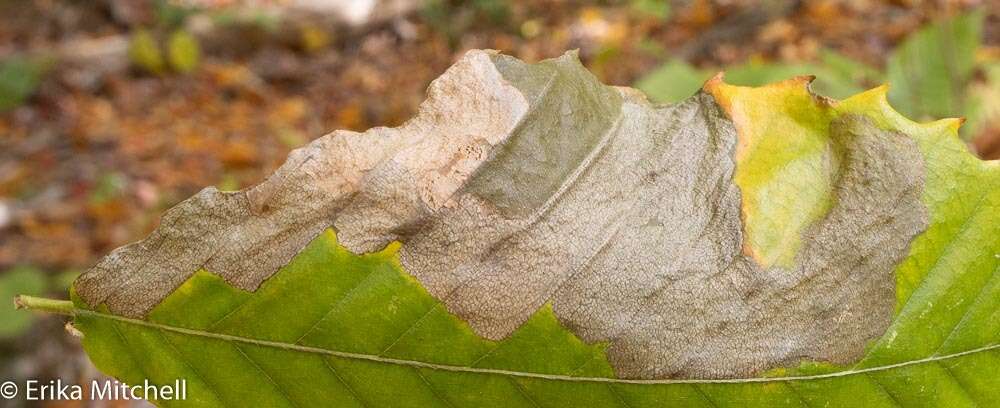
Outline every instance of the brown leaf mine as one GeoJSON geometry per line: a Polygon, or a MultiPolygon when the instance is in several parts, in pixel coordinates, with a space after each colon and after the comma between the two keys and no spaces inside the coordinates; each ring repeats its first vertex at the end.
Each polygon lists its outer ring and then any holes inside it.
{"type": "Polygon", "coordinates": [[[890,323],[895,299],[893,269],[907,254],[910,241],[927,227],[928,215],[921,201],[924,172],[916,144],[907,136],[882,130],[858,115],[834,121],[830,135],[842,157],[835,184],[832,210],[807,230],[793,268],[762,268],[741,253],[740,189],[733,182],[736,131],[711,96],[702,92],[677,105],[653,106],[634,90],[602,86],[570,54],[533,65],[490,52],[471,51],[431,85],[419,115],[399,128],[375,128],[361,134],[338,130],[294,152],[276,173],[256,187],[231,194],[208,188],[165,214],[161,227],[144,240],[116,250],[77,281],[77,292],[90,304],[106,303],[113,313],[141,317],[200,267],[210,270],[241,289],[254,290],[325,228],[334,227],[342,244],[356,252],[376,251],[395,239],[404,243],[399,254],[403,267],[481,335],[497,340],[511,333],[542,305],[550,302],[562,323],[586,341],[610,341],[609,357],[619,376],[627,378],[699,378],[742,377],[805,359],[846,363],[860,357],[866,343],[882,334],[890,323]]]}

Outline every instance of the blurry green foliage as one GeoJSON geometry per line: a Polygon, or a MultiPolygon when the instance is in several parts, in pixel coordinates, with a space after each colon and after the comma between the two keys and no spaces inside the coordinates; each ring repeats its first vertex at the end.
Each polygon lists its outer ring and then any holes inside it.
{"type": "Polygon", "coordinates": [[[598,77],[605,77],[608,71],[614,69],[616,63],[620,60],[622,53],[621,47],[615,44],[605,44],[600,47],[593,55],[587,67],[598,77]]]}
{"type": "Polygon", "coordinates": [[[193,71],[198,65],[200,58],[200,47],[196,38],[188,32],[181,30],[177,30],[172,33],[168,42],[168,57],[170,64],[175,71],[182,73],[188,73],[193,71]]]}
{"type": "MultiPolygon", "coordinates": [[[[749,86],[758,86],[802,75],[816,75],[816,80],[811,86],[817,93],[834,98],[844,98],[863,90],[863,85],[880,82],[880,75],[873,69],[832,51],[824,50],[821,54],[821,60],[816,63],[806,63],[794,64],[753,61],[725,69],[726,83],[749,86]]],[[[682,61],[670,60],[637,82],[636,87],[645,92],[656,102],[675,102],[694,94],[717,69],[698,69],[682,61]]]]}
{"type": "Polygon", "coordinates": [[[511,12],[509,4],[506,0],[472,0],[471,4],[473,8],[494,23],[499,24],[505,23],[510,18],[511,12]]]}
{"type": "Polygon", "coordinates": [[[820,51],[820,65],[830,74],[835,76],[841,80],[862,85],[865,89],[879,85],[885,81],[884,76],[880,71],[866,64],[859,62],[839,53],[825,49],[820,51]]]}
{"type": "Polygon", "coordinates": [[[642,38],[636,45],[640,51],[648,55],[660,59],[665,59],[668,54],[667,48],[658,42],[651,40],[647,38],[642,38]]]}
{"type": "Polygon", "coordinates": [[[201,49],[196,37],[181,28],[189,17],[202,11],[197,8],[166,0],[155,0],[154,5],[156,20],[153,30],[143,29],[137,29],[132,33],[129,54],[132,64],[148,72],[156,74],[163,74],[169,69],[179,73],[190,73],[197,67],[200,60],[201,49]],[[157,34],[170,33],[164,43],[160,42],[164,39],[157,34]]]}
{"type": "Polygon", "coordinates": [[[225,173],[216,186],[217,189],[224,192],[231,192],[240,190],[241,188],[239,181],[234,174],[230,173],[225,173]]]}
{"type": "Polygon", "coordinates": [[[68,291],[76,279],[81,273],[81,271],[74,269],[68,269],[58,273],[52,277],[51,288],[55,291],[68,291]]]}
{"type": "Polygon", "coordinates": [[[274,129],[274,134],[281,143],[289,149],[293,149],[302,146],[307,143],[310,139],[305,133],[292,127],[281,126],[274,129]]]}
{"type": "Polygon", "coordinates": [[[105,203],[121,196],[126,189],[127,179],[122,173],[116,172],[111,173],[106,173],[100,176],[94,188],[90,194],[89,199],[92,204],[100,204],[105,203]]]}
{"type": "Polygon", "coordinates": [[[450,6],[447,0],[427,0],[424,4],[420,11],[420,15],[425,22],[434,30],[445,34],[450,38],[456,35],[458,30],[451,26],[449,16],[450,6]]]}
{"type": "Polygon", "coordinates": [[[47,69],[48,64],[42,61],[21,57],[15,57],[0,61],[0,111],[8,110],[20,105],[26,99],[32,95],[37,88],[47,69]]]}
{"type": "Polygon", "coordinates": [[[191,7],[181,2],[166,0],[155,0],[155,14],[157,22],[160,26],[170,28],[177,27],[183,24],[188,17],[200,11],[197,8],[191,7]]]}
{"type": "Polygon", "coordinates": [[[817,79],[811,84],[814,91],[825,96],[842,99],[864,90],[863,84],[871,82],[878,82],[879,75],[875,72],[866,76],[865,71],[874,71],[860,63],[854,62],[836,52],[825,50],[821,55],[820,61],[813,63],[787,64],[772,64],[757,62],[752,62],[735,67],[726,71],[727,82],[739,85],[758,86],[787,79],[795,76],[814,75],[817,79]],[[843,68],[849,60],[851,67],[843,68]],[[833,60],[837,64],[830,64],[833,60]]]}
{"type": "Polygon", "coordinates": [[[465,1],[443,0],[426,0],[423,5],[419,14],[424,21],[434,30],[447,36],[452,43],[456,44],[459,38],[474,25],[484,21],[493,25],[505,27],[511,31],[518,31],[520,27],[511,20],[512,14],[508,0],[477,0],[465,1]]]}
{"type": "MultiPolygon", "coordinates": [[[[726,82],[737,85],[758,86],[800,75],[813,75],[817,77],[811,88],[821,95],[841,99],[886,81],[890,84],[889,97],[892,105],[909,117],[925,120],[968,115],[969,123],[962,128],[963,137],[974,136],[987,120],[1000,115],[988,107],[997,101],[990,89],[1000,85],[1000,70],[976,61],[976,54],[981,46],[981,37],[984,14],[980,11],[974,11],[932,24],[913,34],[897,47],[889,57],[885,73],[830,50],[822,50],[817,61],[800,63],[771,63],[754,61],[724,69],[726,82]],[[973,82],[976,71],[983,71],[988,81],[985,87],[973,82]]],[[[635,83],[656,102],[676,102],[694,93],[717,69],[700,70],[680,60],[669,60],[635,83]]]]}
{"type": "Polygon", "coordinates": [[[212,21],[216,25],[223,27],[239,26],[252,27],[267,32],[277,32],[281,27],[281,15],[267,10],[253,9],[222,8],[217,10],[213,10],[205,13],[212,21]]]}
{"type": "MultiPolygon", "coordinates": [[[[19,295],[41,295],[47,288],[46,278],[40,270],[25,266],[19,266],[0,274],[0,299],[10,300],[19,295]]],[[[0,340],[19,336],[31,326],[34,315],[17,311],[9,303],[0,308],[0,340]]]]}
{"type": "Polygon", "coordinates": [[[190,73],[199,65],[201,50],[197,39],[191,34],[182,30],[176,30],[168,37],[166,45],[166,56],[162,51],[159,41],[150,30],[140,29],[133,32],[129,49],[129,56],[132,64],[148,72],[156,74],[162,74],[166,72],[169,66],[174,72],[183,73],[190,73]]]}
{"type": "Polygon", "coordinates": [[[668,61],[636,82],[635,86],[646,93],[651,99],[657,102],[668,103],[677,102],[694,94],[711,75],[708,71],[700,70],[685,62],[675,59],[668,61]]]}
{"type": "Polygon", "coordinates": [[[156,40],[150,32],[146,30],[141,29],[135,31],[132,35],[129,47],[129,57],[132,64],[152,73],[159,74],[164,72],[165,68],[164,59],[158,45],[156,40]]]}
{"type": "Polygon", "coordinates": [[[671,8],[669,2],[666,0],[632,0],[630,4],[632,9],[640,13],[661,19],[665,19],[669,17],[671,8]]]}
{"type": "Polygon", "coordinates": [[[932,119],[957,116],[979,108],[969,106],[968,89],[977,68],[975,54],[980,47],[984,15],[980,10],[932,24],[909,36],[889,57],[887,65],[887,74],[890,85],[889,98],[898,110],[911,117],[921,119],[932,119]]]}

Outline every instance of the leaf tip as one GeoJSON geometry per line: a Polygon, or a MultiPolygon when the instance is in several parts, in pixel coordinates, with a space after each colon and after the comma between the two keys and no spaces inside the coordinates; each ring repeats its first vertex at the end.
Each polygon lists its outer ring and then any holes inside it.
{"type": "Polygon", "coordinates": [[[724,78],[725,76],[725,71],[719,71],[704,83],[702,87],[706,92],[712,93],[720,87],[720,86],[725,84],[724,78]]]}
{"type": "Polygon", "coordinates": [[[807,85],[815,81],[816,77],[815,75],[803,75],[799,76],[796,76],[792,78],[791,79],[792,82],[796,82],[807,85]]]}
{"type": "Polygon", "coordinates": [[[949,136],[959,138],[959,130],[966,120],[964,117],[958,117],[956,118],[945,118],[930,122],[918,123],[918,125],[924,128],[933,130],[934,129],[942,129],[946,131],[949,136]]]}
{"type": "Polygon", "coordinates": [[[887,82],[885,83],[880,85],[876,87],[871,90],[870,91],[882,96],[882,97],[887,99],[888,92],[890,88],[890,84],[891,83],[887,82]]]}

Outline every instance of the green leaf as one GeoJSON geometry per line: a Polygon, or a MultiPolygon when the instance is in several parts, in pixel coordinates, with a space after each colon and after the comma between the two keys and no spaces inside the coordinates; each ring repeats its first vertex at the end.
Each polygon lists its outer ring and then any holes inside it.
{"type": "Polygon", "coordinates": [[[693,95],[711,75],[679,60],[671,60],[637,81],[635,86],[647,94],[653,101],[671,103],[678,102],[693,95]]]}
{"type": "Polygon", "coordinates": [[[973,158],[957,138],[957,119],[918,125],[891,109],[883,86],[837,102],[811,94],[806,77],[757,88],[735,86],[714,78],[696,95],[676,105],[651,106],[636,91],[600,85],[571,54],[532,65],[493,53],[471,51],[431,85],[419,115],[399,128],[376,128],[365,133],[335,132],[292,154],[286,164],[259,186],[227,194],[209,188],[166,213],[159,229],[139,243],[121,247],[75,281],[72,305],[22,298],[22,306],[73,314],[87,353],[101,370],[130,383],[188,381],[187,401],[156,401],[163,406],[350,406],[608,406],[793,406],[937,407],[996,406],[1000,352],[1000,234],[1000,166],[973,158]]]}
{"type": "MultiPolygon", "coordinates": [[[[876,84],[884,80],[881,72],[861,62],[854,60],[847,56],[830,49],[822,49],[820,52],[820,60],[818,65],[824,69],[823,73],[836,78],[840,81],[852,83],[856,86],[864,84],[876,84]]],[[[842,95],[831,95],[829,96],[845,98],[854,93],[842,95]]],[[[816,73],[817,81],[820,80],[820,73],[816,73]]]]}
{"type": "Polygon", "coordinates": [[[182,73],[188,73],[193,71],[198,65],[200,58],[200,47],[196,38],[188,32],[182,30],[178,30],[171,34],[168,45],[168,55],[170,64],[175,71],[182,73]]]}
{"type": "Polygon", "coordinates": [[[889,98],[902,113],[920,119],[944,118],[959,115],[967,111],[967,92],[976,66],[975,55],[981,44],[984,13],[979,10],[934,23],[909,37],[888,56],[887,74],[890,85],[889,98]]]}
{"type": "MultiPolygon", "coordinates": [[[[570,406],[726,406],[738,401],[741,406],[852,406],[859,401],[870,407],[887,406],[914,398],[902,406],[942,406],[918,401],[917,387],[927,387],[954,402],[969,404],[969,397],[953,394],[968,392],[985,402],[994,401],[995,378],[975,378],[975,370],[995,368],[998,350],[972,350],[971,354],[951,355],[954,350],[897,367],[861,366],[842,372],[823,365],[774,374],[807,376],[792,380],[759,378],[763,382],[701,381],[671,384],[672,380],[631,383],[614,379],[603,352],[604,345],[587,345],[561,327],[549,306],[538,311],[510,337],[500,342],[481,339],[399,267],[393,246],[379,253],[357,256],[337,245],[334,233],[329,229],[254,294],[234,289],[216,275],[200,270],[151,312],[146,322],[87,312],[76,315],[75,326],[85,334],[83,344],[96,366],[130,384],[148,378],[162,385],[179,378],[187,379],[191,399],[181,404],[160,400],[161,406],[232,406],[251,399],[262,406],[570,406]],[[963,392],[961,382],[940,377],[952,369],[971,387],[963,392]]],[[[993,278],[965,320],[968,330],[991,320],[987,314],[996,310],[1000,284],[993,278]]],[[[77,299],[77,307],[88,307],[77,299]]]]}
{"type": "Polygon", "coordinates": [[[130,321],[110,320],[102,315],[79,315],[75,325],[85,334],[84,345],[97,365],[107,372],[122,373],[124,381],[139,381],[149,375],[164,383],[175,378],[188,378],[191,395],[207,406],[240,405],[240,401],[253,400],[264,406],[436,406],[451,403],[462,405],[529,405],[530,391],[558,392],[559,386],[489,375],[453,373],[391,360],[414,360],[430,364],[505,370],[534,370],[551,374],[568,373],[589,376],[611,376],[600,346],[587,346],[560,327],[549,308],[543,308],[509,338],[499,343],[482,339],[432,297],[415,280],[400,269],[393,246],[379,253],[357,256],[338,246],[334,234],[329,230],[315,240],[287,266],[253,294],[232,288],[217,276],[201,270],[150,313],[148,321],[161,326],[139,326],[130,321]],[[224,333],[244,339],[220,338],[210,333],[224,333]],[[543,353],[521,355],[525,347],[543,353]],[[134,358],[119,354],[124,349],[132,350],[134,358]],[[178,332],[170,328],[182,327],[192,331],[178,332]]]}
{"type": "MultiPolygon", "coordinates": [[[[40,270],[31,267],[21,266],[3,272],[0,276],[0,299],[13,299],[17,294],[40,295],[46,288],[46,283],[44,275],[40,270]]],[[[16,337],[24,333],[30,326],[33,320],[33,316],[28,314],[16,312],[8,304],[0,309],[0,339],[4,339],[16,337]]]]}

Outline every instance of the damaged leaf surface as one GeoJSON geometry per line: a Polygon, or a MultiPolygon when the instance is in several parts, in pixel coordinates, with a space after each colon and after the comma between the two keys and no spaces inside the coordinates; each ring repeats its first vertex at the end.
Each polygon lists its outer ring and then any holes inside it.
{"type": "Polygon", "coordinates": [[[653,106],[633,90],[600,85],[571,55],[531,65],[497,54],[473,50],[431,85],[419,115],[399,128],[375,128],[363,134],[337,131],[293,153],[286,164],[261,185],[235,194],[208,189],[166,213],[161,227],[145,240],[116,250],[75,283],[78,307],[100,311],[77,315],[87,350],[100,368],[123,379],[197,377],[192,389],[207,406],[233,405],[246,398],[267,398],[275,406],[396,406],[565,405],[608,406],[753,404],[799,406],[867,399],[872,406],[994,403],[997,378],[975,374],[997,366],[997,258],[998,168],[973,158],[955,138],[955,123],[913,124],[890,109],[880,88],[839,102],[816,99],[800,79],[761,88],[741,88],[711,80],[706,90],[677,105],[653,106]],[[756,382],[760,375],[797,377],[756,382]],[[144,350],[122,359],[122,349],[144,350]]]}

